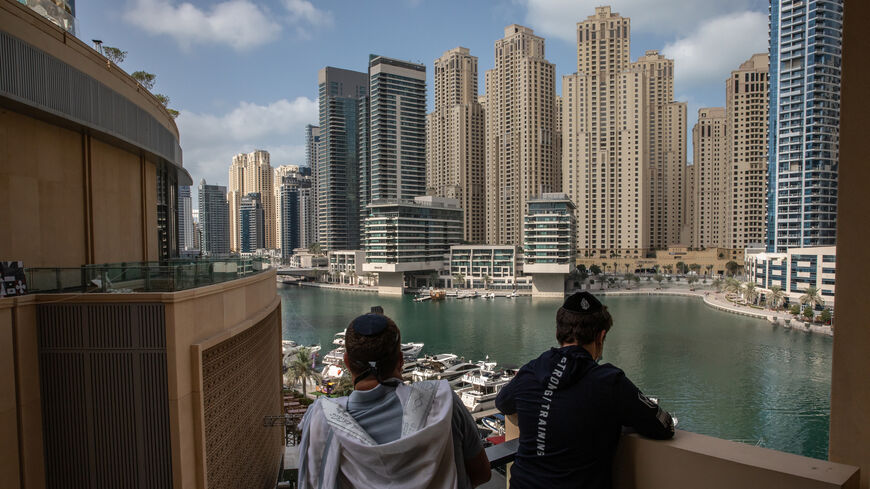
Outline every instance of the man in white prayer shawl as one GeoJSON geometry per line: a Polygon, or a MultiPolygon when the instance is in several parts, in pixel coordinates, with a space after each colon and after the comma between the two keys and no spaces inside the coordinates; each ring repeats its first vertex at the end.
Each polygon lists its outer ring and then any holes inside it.
{"type": "Polygon", "coordinates": [[[400,332],[395,323],[383,314],[372,313],[357,317],[346,329],[344,362],[353,377],[354,389],[350,396],[335,399],[321,398],[309,408],[302,422],[298,483],[300,489],[377,488],[396,488],[469,489],[490,480],[490,466],[473,419],[446,381],[428,381],[404,385],[400,379],[403,365],[400,332]]]}

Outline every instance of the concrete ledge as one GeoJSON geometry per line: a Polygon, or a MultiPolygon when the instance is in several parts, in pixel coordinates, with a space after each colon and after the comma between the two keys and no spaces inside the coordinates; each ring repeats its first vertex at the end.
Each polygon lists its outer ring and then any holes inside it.
{"type": "Polygon", "coordinates": [[[634,434],[624,436],[619,444],[614,465],[614,489],[690,488],[726,489],[741,488],[788,488],[793,489],[858,488],[859,472],[857,467],[819,460],[678,430],[674,438],[666,441],[651,440],[634,434]]]}

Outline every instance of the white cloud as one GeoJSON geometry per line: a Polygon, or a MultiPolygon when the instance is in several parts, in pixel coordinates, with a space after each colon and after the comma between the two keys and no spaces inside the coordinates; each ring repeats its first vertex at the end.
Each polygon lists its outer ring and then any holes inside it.
{"type": "Polygon", "coordinates": [[[283,3],[289,15],[289,24],[294,26],[298,37],[304,39],[310,39],[312,36],[310,32],[312,28],[325,28],[333,26],[333,17],[331,12],[317,9],[309,0],[283,0],[283,3]]]}
{"type": "MultiPolygon", "coordinates": [[[[670,36],[684,34],[704,20],[734,12],[747,10],[758,5],[758,0],[611,0],[612,11],[631,18],[632,32],[670,36]]],[[[526,23],[536,30],[536,34],[548,37],[554,37],[570,42],[576,42],[576,23],[585,19],[595,13],[595,7],[605,4],[598,0],[517,0],[527,8],[526,23]]]]}
{"type": "Polygon", "coordinates": [[[270,17],[269,12],[248,0],[230,0],[216,4],[208,12],[186,2],[175,5],[169,0],[136,0],[124,14],[125,20],[151,34],[171,36],[185,49],[194,44],[226,44],[239,52],[277,39],[282,27],[270,17]]]}
{"type": "Polygon", "coordinates": [[[304,22],[316,27],[324,27],[331,26],[334,21],[330,12],[317,9],[310,1],[304,0],[284,0],[284,5],[290,14],[292,19],[299,22],[304,22]]]}
{"type": "Polygon", "coordinates": [[[719,83],[724,91],[724,81],[732,70],[736,69],[753,54],[767,52],[768,48],[767,15],[760,12],[748,11],[718,17],[703,23],[692,33],[666,45],[661,53],[675,61],[675,81],[678,90],[702,85],[719,83]]]}
{"type": "Polygon", "coordinates": [[[197,183],[203,177],[210,183],[226,185],[229,166],[234,155],[259,149],[269,151],[273,167],[285,164],[304,164],[305,147],[304,142],[304,127],[308,124],[316,124],[318,119],[318,102],[302,96],[292,100],[282,99],[266,105],[242,102],[236,108],[225,114],[200,114],[183,110],[177,119],[184,153],[184,165],[197,183]]]}

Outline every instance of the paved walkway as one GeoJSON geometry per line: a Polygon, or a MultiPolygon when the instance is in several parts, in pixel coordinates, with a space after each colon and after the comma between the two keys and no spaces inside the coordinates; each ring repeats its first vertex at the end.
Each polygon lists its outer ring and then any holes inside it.
{"type": "Polygon", "coordinates": [[[661,289],[640,287],[636,289],[620,289],[590,290],[590,292],[596,295],[662,295],[696,297],[702,298],[705,304],[713,308],[727,312],[766,320],[773,323],[814,333],[833,336],[832,327],[813,324],[806,326],[804,321],[796,320],[788,311],[774,311],[767,309],[757,309],[752,307],[733,304],[726,299],[724,293],[708,288],[700,288],[693,291],[681,285],[670,287],[663,286],[661,289]]]}

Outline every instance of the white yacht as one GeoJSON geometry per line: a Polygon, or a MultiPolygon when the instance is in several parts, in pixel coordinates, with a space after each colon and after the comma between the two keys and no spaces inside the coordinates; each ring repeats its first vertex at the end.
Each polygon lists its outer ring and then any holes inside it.
{"type": "Polygon", "coordinates": [[[340,347],[343,347],[345,343],[345,331],[341,331],[337,333],[336,333],[333,340],[333,344],[340,347]]]}
{"type": "Polygon", "coordinates": [[[446,380],[450,381],[457,380],[465,374],[480,370],[480,366],[481,365],[469,362],[459,362],[436,374],[434,378],[440,380],[446,380]]]}
{"type": "Polygon", "coordinates": [[[403,357],[406,364],[411,361],[416,360],[420,353],[425,343],[419,343],[411,342],[409,343],[404,343],[401,345],[402,349],[403,357]]]}
{"type": "Polygon", "coordinates": [[[344,366],[344,362],[343,358],[345,350],[343,346],[335,349],[326,354],[323,358],[323,364],[327,365],[331,365],[344,366]]]}
{"type": "Polygon", "coordinates": [[[495,405],[495,399],[500,389],[510,381],[512,376],[505,372],[499,372],[481,369],[479,372],[466,374],[462,377],[463,381],[467,383],[468,387],[461,388],[456,392],[468,410],[473,413],[493,408],[495,405]]]}
{"type": "Polygon", "coordinates": [[[341,377],[344,373],[344,369],[343,365],[329,364],[324,367],[321,373],[321,377],[326,380],[333,379],[337,379],[341,377]]]}
{"type": "Polygon", "coordinates": [[[412,372],[412,379],[414,382],[435,379],[437,375],[455,364],[459,361],[457,355],[450,353],[445,353],[436,355],[427,355],[422,359],[418,359],[416,368],[412,372]]]}

